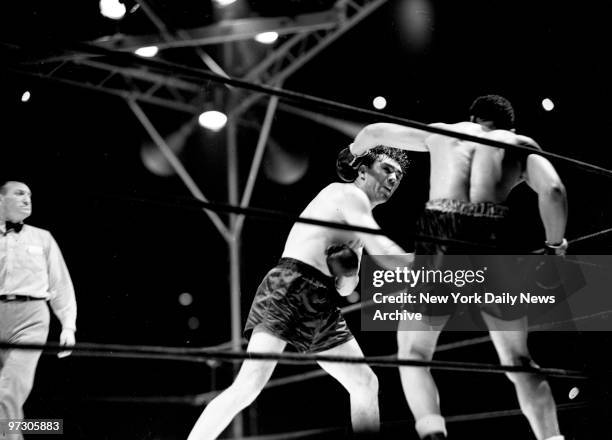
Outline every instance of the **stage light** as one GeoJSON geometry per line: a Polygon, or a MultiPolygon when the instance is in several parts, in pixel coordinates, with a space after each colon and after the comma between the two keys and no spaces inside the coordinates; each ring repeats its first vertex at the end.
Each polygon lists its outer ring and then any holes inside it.
{"type": "Polygon", "coordinates": [[[192,295],[186,292],[182,293],[181,293],[178,298],[179,303],[183,306],[188,306],[192,304],[193,300],[193,299],[192,295]]]}
{"type": "Polygon", "coordinates": [[[222,129],[226,124],[227,120],[227,116],[223,113],[218,111],[210,110],[211,111],[206,111],[201,114],[198,119],[199,124],[203,127],[213,131],[218,131],[222,129]]]}
{"type": "Polygon", "coordinates": [[[126,6],[118,0],[100,0],[99,5],[100,11],[102,15],[110,19],[119,20],[125,16],[126,10],[126,6]]]}
{"type": "Polygon", "coordinates": [[[278,38],[278,36],[279,36],[277,32],[264,32],[256,35],[255,38],[256,41],[263,44],[271,44],[275,42],[278,38]]]}
{"type": "Polygon", "coordinates": [[[542,100],[542,107],[543,107],[545,111],[550,111],[554,109],[554,104],[551,99],[547,98],[546,98],[542,100]]]}
{"type": "Polygon", "coordinates": [[[154,57],[158,52],[158,47],[156,46],[146,46],[135,50],[135,54],[146,58],[154,57]]]}
{"type": "Polygon", "coordinates": [[[224,7],[229,5],[235,2],[237,0],[214,0],[214,3],[219,7],[224,7]]]}
{"type": "Polygon", "coordinates": [[[21,102],[25,102],[24,103],[29,101],[31,97],[31,93],[29,91],[25,91],[22,95],[21,100],[21,102]]]}
{"type": "Polygon", "coordinates": [[[575,387],[572,387],[570,391],[568,396],[570,400],[571,400],[575,399],[578,395],[580,391],[579,388],[575,387]]]}
{"type": "Polygon", "coordinates": [[[373,103],[374,108],[380,110],[385,108],[387,104],[387,102],[385,98],[381,96],[376,96],[378,97],[374,98],[373,103]]]}

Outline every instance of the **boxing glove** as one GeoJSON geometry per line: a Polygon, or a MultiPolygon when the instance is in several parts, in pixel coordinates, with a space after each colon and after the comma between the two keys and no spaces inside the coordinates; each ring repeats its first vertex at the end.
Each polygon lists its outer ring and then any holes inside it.
{"type": "Polygon", "coordinates": [[[326,259],[327,265],[331,273],[335,277],[350,277],[357,274],[359,263],[359,258],[355,251],[345,244],[336,244],[328,247],[326,251],[326,259]]]}

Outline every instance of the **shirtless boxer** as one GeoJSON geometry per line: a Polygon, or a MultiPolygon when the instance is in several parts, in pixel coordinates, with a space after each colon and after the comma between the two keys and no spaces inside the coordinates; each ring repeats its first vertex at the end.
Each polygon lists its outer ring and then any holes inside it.
{"type": "MultiPolygon", "coordinates": [[[[487,247],[480,249],[459,246],[455,244],[415,243],[415,254],[469,254],[485,250],[491,245],[497,244],[508,209],[503,204],[514,187],[524,181],[537,193],[540,215],[545,228],[546,238],[545,244],[550,253],[563,254],[568,244],[564,238],[567,216],[567,200],[564,186],[551,163],[540,155],[492,147],[394,124],[381,123],[369,125],[359,133],[349,150],[357,157],[379,144],[414,151],[429,152],[431,165],[429,199],[424,212],[417,224],[416,234],[481,243],[487,247]]],[[[511,104],[504,98],[494,94],[476,98],[470,109],[470,121],[451,124],[436,123],[432,126],[513,144],[540,148],[533,139],[513,133],[514,113],[511,104]]],[[[431,440],[446,439],[447,431],[440,409],[438,391],[429,370],[424,368],[400,367],[400,374],[405,395],[416,422],[416,430],[421,438],[431,440]]],[[[507,373],[508,378],[514,383],[520,406],[538,440],[561,440],[554,401],[548,384],[544,377],[525,373],[507,373]]],[[[527,320],[525,316],[511,318],[485,309],[480,311],[488,328],[502,365],[525,365],[533,362],[527,347],[527,320]]],[[[450,316],[443,312],[422,321],[403,321],[398,331],[398,356],[405,359],[432,360],[439,334],[450,316]]]]}
{"type": "MultiPolygon", "coordinates": [[[[296,223],[290,231],[279,263],[266,276],[257,290],[245,328],[245,336],[250,337],[247,352],[282,352],[287,344],[292,344],[299,352],[358,357],[363,354],[334,301],[336,290],[342,295],[351,294],[358,282],[358,268],[364,246],[370,254],[399,255],[405,253],[400,247],[384,236],[296,223]]],[[[343,180],[351,183],[332,183],[322,190],[301,213],[303,217],[379,229],[372,215],[372,209],[390,198],[401,181],[407,162],[404,152],[377,146],[359,160],[359,165],[349,164],[352,155],[346,149],[341,152],[337,163],[338,173],[343,180]]],[[[189,440],[215,439],[235,416],[256,398],[270,378],[276,365],[275,361],[245,360],[233,384],[208,404],[189,435],[189,440]]],[[[366,435],[379,431],[378,384],[376,376],[368,365],[319,362],[320,366],[343,385],[350,395],[351,419],[354,433],[366,435]]]]}

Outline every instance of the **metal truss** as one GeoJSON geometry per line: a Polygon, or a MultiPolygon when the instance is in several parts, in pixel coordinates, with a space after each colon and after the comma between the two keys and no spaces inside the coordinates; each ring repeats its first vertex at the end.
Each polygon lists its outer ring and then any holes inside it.
{"type": "MultiPolygon", "coordinates": [[[[201,35],[205,33],[211,38],[207,42],[226,42],[250,38],[258,32],[274,30],[285,34],[298,32],[274,49],[242,78],[260,84],[277,85],[287,79],[313,57],[387,1],[383,0],[339,0],[331,11],[288,18],[231,20],[226,24],[195,30],[181,30],[171,33],[155,15],[147,9],[149,15],[161,32],[155,36],[117,36],[94,43],[105,48],[119,48],[123,50],[147,44],[155,44],[161,47],[188,47],[203,43],[201,35]]],[[[93,56],[89,53],[72,51],[50,57],[42,57],[30,62],[13,65],[12,69],[20,73],[106,93],[183,112],[197,114],[209,96],[211,84],[204,86],[198,78],[181,77],[166,71],[157,71],[137,65],[124,66],[109,58],[93,56]]],[[[240,104],[229,112],[231,117],[237,117],[262,96],[256,94],[240,100],[240,104]]],[[[225,74],[201,48],[194,48],[208,67],[220,74],[225,74]]]]}
{"type": "Polygon", "coordinates": [[[247,39],[253,39],[257,34],[265,32],[276,32],[280,35],[315,31],[322,29],[328,29],[337,27],[342,18],[337,10],[298,15],[294,17],[264,17],[224,20],[209,26],[193,29],[183,30],[181,38],[169,40],[162,34],[132,36],[119,34],[96,41],[99,45],[108,49],[119,50],[128,50],[132,51],[141,47],[150,46],[156,46],[161,49],[213,45],[247,39]]]}
{"type": "Polygon", "coordinates": [[[137,101],[191,114],[195,114],[201,111],[202,105],[210,91],[210,87],[205,87],[191,78],[183,78],[176,76],[171,76],[166,72],[156,72],[136,66],[129,66],[123,67],[102,59],[79,56],[73,59],[53,60],[39,64],[22,64],[9,68],[14,72],[31,76],[41,79],[53,81],[76,87],[88,89],[116,96],[129,100],[137,101]]]}
{"type": "Polygon", "coordinates": [[[306,33],[298,33],[281,46],[277,48],[246,75],[244,79],[267,84],[272,84],[286,79],[322,50],[354,26],[387,1],[388,0],[340,0],[334,7],[341,18],[335,27],[326,29],[314,29],[306,33]]]}
{"type": "MultiPolygon", "coordinates": [[[[340,12],[342,18],[336,27],[332,29],[315,30],[311,32],[296,34],[273,51],[248,73],[243,78],[247,80],[268,85],[276,85],[283,82],[316,55],[365,18],[388,1],[386,0],[339,0],[333,8],[340,12]]],[[[262,95],[256,94],[244,100],[229,113],[231,117],[238,116],[256,102],[262,95]]]]}

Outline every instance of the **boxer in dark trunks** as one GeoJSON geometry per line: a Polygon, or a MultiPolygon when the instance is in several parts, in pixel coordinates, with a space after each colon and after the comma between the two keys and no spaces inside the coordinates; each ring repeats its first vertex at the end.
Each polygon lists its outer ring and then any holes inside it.
{"type": "MultiPolygon", "coordinates": [[[[524,181],[538,194],[540,215],[545,228],[546,246],[551,253],[563,254],[568,244],[564,238],[567,216],[567,200],[564,186],[554,168],[546,158],[536,154],[523,154],[394,124],[380,123],[368,126],[359,133],[350,149],[357,157],[379,144],[415,151],[429,152],[431,165],[429,202],[417,226],[416,234],[491,244],[498,243],[507,208],[503,205],[513,187],[524,181]]],[[[470,121],[451,124],[431,124],[433,126],[517,145],[539,146],[530,138],[515,134],[513,130],[514,114],[511,104],[504,98],[494,94],[476,98],[470,109],[470,121]]],[[[411,367],[400,367],[400,374],[405,395],[416,421],[416,430],[421,438],[431,440],[446,439],[447,433],[444,419],[441,415],[437,388],[428,369],[411,367]]],[[[520,406],[538,440],[561,440],[554,401],[550,388],[544,377],[525,373],[507,373],[515,386],[520,406]]],[[[532,362],[527,346],[527,320],[525,316],[513,319],[486,309],[481,311],[502,364],[507,365],[519,365],[532,362]]],[[[450,316],[442,314],[419,321],[402,321],[398,333],[399,358],[423,360],[432,359],[440,332],[450,316]]],[[[483,250],[451,244],[416,243],[416,254],[473,254],[483,250]]],[[[415,268],[420,265],[415,259],[415,268]]]]}
{"type": "MultiPolygon", "coordinates": [[[[376,255],[406,255],[400,247],[384,236],[296,223],[290,232],[280,261],[265,277],[257,290],[245,328],[245,335],[250,338],[247,352],[282,352],[289,343],[300,352],[359,357],[363,354],[334,301],[336,294],[349,295],[358,284],[358,269],[363,248],[376,255]]],[[[372,215],[372,209],[390,198],[401,181],[407,162],[403,151],[379,147],[360,159],[360,165],[348,164],[352,156],[345,148],[338,158],[338,174],[346,183],[332,183],[322,190],[301,213],[303,217],[379,229],[372,215]]],[[[189,440],[215,439],[239,411],[247,406],[256,398],[270,378],[276,365],[275,361],[245,360],[233,384],[208,404],[189,435],[189,440]]],[[[378,384],[376,376],[368,365],[319,362],[320,366],[343,385],[350,395],[352,429],[356,433],[366,435],[379,431],[378,384]]]]}

